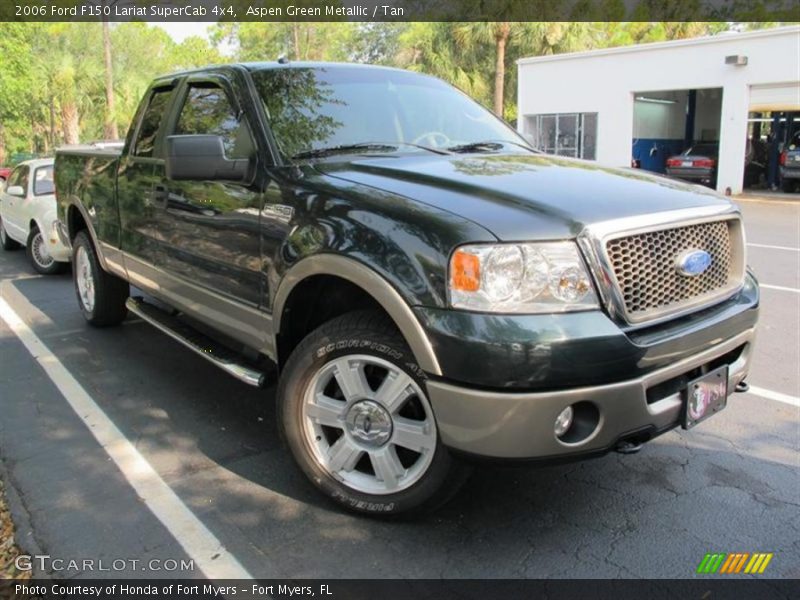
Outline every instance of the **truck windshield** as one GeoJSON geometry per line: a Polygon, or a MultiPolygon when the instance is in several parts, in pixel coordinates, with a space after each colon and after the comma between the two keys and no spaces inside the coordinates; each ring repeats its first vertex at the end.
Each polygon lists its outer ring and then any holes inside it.
{"type": "Polygon", "coordinates": [[[335,66],[331,68],[292,67],[260,70],[253,73],[254,81],[268,113],[273,134],[285,157],[309,157],[322,154],[320,150],[361,146],[363,151],[370,151],[370,145],[398,146],[402,150],[419,151],[419,146],[435,149],[462,148],[492,142],[495,150],[505,144],[526,146],[525,141],[503,122],[470,98],[438,79],[414,73],[391,69],[335,66]]]}

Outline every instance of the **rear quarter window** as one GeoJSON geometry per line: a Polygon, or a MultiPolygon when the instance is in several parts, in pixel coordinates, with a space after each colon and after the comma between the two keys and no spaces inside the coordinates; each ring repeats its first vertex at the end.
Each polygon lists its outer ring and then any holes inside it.
{"type": "Polygon", "coordinates": [[[169,105],[172,92],[172,87],[167,89],[157,89],[152,92],[146,109],[142,117],[137,137],[135,141],[133,155],[140,157],[154,157],[155,145],[157,136],[169,105]]]}

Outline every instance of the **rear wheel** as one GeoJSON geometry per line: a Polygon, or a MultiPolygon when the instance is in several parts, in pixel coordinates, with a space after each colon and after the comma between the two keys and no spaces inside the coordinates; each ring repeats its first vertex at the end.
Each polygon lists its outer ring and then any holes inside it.
{"type": "Polygon", "coordinates": [[[314,485],[327,496],[352,511],[378,515],[392,515],[435,508],[451,497],[466,478],[466,468],[455,460],[440,442],[433,412],[425,390],[425,377],[399,332],[379,312],[359,311],[334,319],[310,334],[292,354],[282,374],[278,392],[281,427],[295,460],[314,485]]]}
{"type": "Polygon", "coordinates": [[[65,266],[64,263],[57,262],[50,254],[43,236],[38,227],[33,226],[30,231],[26,247],[27,255],[33,267],[38,273],[48,275],[62,272],[65,266]]]}
{"type": "Polygon", "coordinates": [[[20,247],[18,243],[10,238],[7,233],[1,218],[0,219],[0,245],[3,249],[7,251],[14,250],[20,247]]]}
{"type": "Polygon", "coordinates": [[[93,326],[102,327],[115,325],[121,322],[127,314],[126,301],[129,296],[129,284],[121,279],[104,271],[101,267],[89,235],[85,230],[79,232],[73,242],[73,278],[79,305],[87,321],[93,326]]]}
{"type": "Polygon", "coordinates": [[[796,188],[796,181],[791,179],[784,178],[781,183],[781,188],[784,193],[793,193],[796,188]]]}

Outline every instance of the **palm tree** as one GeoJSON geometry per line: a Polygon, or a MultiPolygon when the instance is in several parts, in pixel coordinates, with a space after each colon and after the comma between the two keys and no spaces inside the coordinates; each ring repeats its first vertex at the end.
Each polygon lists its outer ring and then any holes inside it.
{"type": "Polygon", "coordinates": [[[108,20],[104,17],[102,21],[105,79],[106,113],[104,127],[104,137],[110,140],[119,138],[119,134],[116,120],[115,107],[115,97],[113,85],[113,75],[112,52],[110,33],[110,28],[108,20]]]}
{"type": "Polygon", "coordinates": [[[46,30],[47,35],[38,41],[47,51],[37,52],[40,73],[46,78],[46,86],[52,95],[61,124],[65,144],[80,143],[82,118],[93,113],[99,107],[103,76],[101,63],[90,60],[100,42],[98,32],[91,23],[49,23],[46,30]]]}
{"type": "Polygon", "coordinates": [[[495,61],[493,95],[493,111],[502,118],[505,94],[506,56],[507,47],[511,37],[521,29],[522,23],[500,22],[474,22],[458,25],[455,30],[456,39],[462,46],[469,47],[474,45],[493,44],[495,48],[495,61]]]}
{"type": "Polygon", "coordinates": [[[473,51],[466,51],[455,43],[454,24],[442,22],[414,22],[400,36],[401,51],[396,58],[396,64],[412,70],[433,75],[445,80],[456,86],[470,96],[482,102],[488,99],[489,86],[483,76],[485,69],[479,67],[475,60],[477,56],[484,58],[473,51]]]}

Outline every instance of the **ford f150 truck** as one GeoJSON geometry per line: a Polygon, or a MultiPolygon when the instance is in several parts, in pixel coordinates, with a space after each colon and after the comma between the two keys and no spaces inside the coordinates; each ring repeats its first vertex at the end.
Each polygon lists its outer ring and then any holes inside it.
{"type": "Polygon", "coordinates": [[[80,309],[91,326],[115,326],[131,311],[247,384],[267,387],[277,376],[277,413],[282,433],[301,470],[320,491],[353,511],[389,515],[435,507],[457,490],[471,458],[543,461],[576,460],[616,450],[630,450],[677,426],[688,428],[721,410],[737,386],[744,387],[758,315],[759,289],[746,264],[742,219],[734,205],[711,191],[646,173],[539,154],[516,132],[472,100],[436,78],[384,67],[280,62],[211,67],[159,78],[146,93],[121,152],[73,147],[56,153],[56,184],[63,239],[73,248],[74,280],[80,309]]]}

